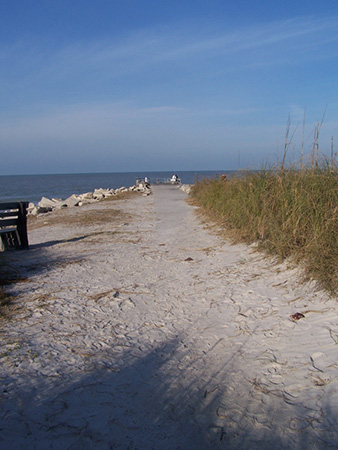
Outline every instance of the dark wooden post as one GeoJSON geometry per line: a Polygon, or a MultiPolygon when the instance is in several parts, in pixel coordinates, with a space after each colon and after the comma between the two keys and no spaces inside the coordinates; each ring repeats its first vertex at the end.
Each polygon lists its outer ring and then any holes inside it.
{"type": "Polygon", "coordinates": [[[19,246],[20,249],[28,249],[29,247],[27,231],[27,212],[28,202],[19,202],[18,222],[17,229],[18,234],[20,243],[19,246]]]}

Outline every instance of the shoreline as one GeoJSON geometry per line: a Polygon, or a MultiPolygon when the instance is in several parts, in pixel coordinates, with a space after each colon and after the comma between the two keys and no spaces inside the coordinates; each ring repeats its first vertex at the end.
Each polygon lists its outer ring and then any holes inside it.
{"type": "MultiPolygon", "coordinates": [[[[49,213],[59,209],[63,209],[69,207],[77,207],[112,198],[128,192],[136,192],[141,193],[144,195],[150,195],[151,191],[151,185],[141,180],[136,184],[129,187],[122,187],[115,189],[96,188],[93,192],[89,192],[81,194],[73,194],[64,200],[54,198],[50,199],[43,196],[37,204],[30,202],[27,211],[28,215],[36,215],[49,213]]],[[[177,187],[187,194],[191,191],[191,185],[180,183],[177,187]]]]}
{"type": "Polygon", "coordinates": [[[129,192],[136,192],[143,193],[143,195],[150,195],[150,189],[148,185],[142,181],[137,184],[131,186],[127,188],[125,186],[115,189],[110,189],[96,188],[93,192],[89,192],[81,194],[73,194],[66,199],[59,199],[42,197],[38,204],[30,203],[28,210],[28,215],[37,215],[51,212],[55,210],[73,207],[78,207],[111,198],[129,192]]]}
{"type": "MultiPolygon", "coordinates": [[[[298,270],[272,261],[245,245],[231,245],[211,231],[196,217],[196,208],[185,202],[186,194],[174,186],[153,186],[153,195],[140,195],[112,202],[96,202],[80,208],[67,208],[55,216],[55,221],[30,231],[31,249],[27,252],[7,252],[6,257],[29,280],[8,286],[8,292],[15,295],[15,314],[11,320],[1,324],[3,393],[0,408],[3,444],[44,448],[47,442],[57,447],[106,448],[128,448],[236,449],[303,448],[304,442],[313,449],[334,448],[338,445],[338,369],[336,365],[336,346],[338,342],[337,303],[308,284],[300,284],[298,270]],[[297,313],[304,314],[299,320],[291,317],[297,313]]],[[[46,222],[53,219],[53,214],[46,214],[46,222]]]]}
{"type": "MultiPolygon", "coordinates": [[[[175,171],[165,172],[144,172],[140,171],[138,172],[104,173],[70,174],[30,175],[6,176],[0,177],[0,196],[2,202],[9,201],[29,201],[36,204],[40,201],[42,197],[66,199],[73,194],[79,195],[88,192],[93,192],[95,188],[116,189],[122,186],[131,186],[135,184],[137,178],[143,179],[148,176],[152,182],[157,179],[170,178],[175,171]]],[[[183,184],[194,184],[196,179],[211,178],[218,175],[219,171],[183,171],[178,174],[183,184]]],[[[230,177],[235,171],[228,171],[230,177]]]]}

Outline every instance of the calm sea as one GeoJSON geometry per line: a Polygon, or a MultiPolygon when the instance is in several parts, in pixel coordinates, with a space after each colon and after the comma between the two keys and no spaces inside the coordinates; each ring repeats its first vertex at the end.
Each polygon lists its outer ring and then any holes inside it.
{"type": "MultiPolygon", "coordinates": [[[[137,178],[143,178],[148,177],[152,183],[157,179],[161,180],[172,176],[173,172],[152,172],[142,173],[105,173],[71,174],[31,175],[0,176],[0,201],[14,201],[16,200],[29,201],[36,204],[40,201],[42,197],[67,199],[71,194],[80,194],[88,192],[92,192],[97,188],[107,188],[116,189],[123,186],[128,187],[134,185],[137,178]]],[[[230,176],[236,172],[233,171],[185,171],[176,173],[184,184],[193,184],[197,179],[212,178],[225,173],[230,176]]]]}

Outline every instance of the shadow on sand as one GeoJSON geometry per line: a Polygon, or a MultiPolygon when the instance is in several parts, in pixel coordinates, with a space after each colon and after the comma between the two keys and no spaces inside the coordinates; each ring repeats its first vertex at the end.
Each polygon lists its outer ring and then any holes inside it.
{"type": "Polygon", "coordinates": [[[56,266],[60,266],[78,262],[80,258],[76,258],[63,251],[51,252],[47,249],[61,245],[78,242],[101,234],[106,234],[103,232],[95,232],[67,239],[53,240],[31,245],[29,250],[15,251],[8,251],[0,252],[0,284],[9,284],[8,280],[14,283],[16,280],[20,281],[25,278],[27,279],[32,275],[34,275],[47,272],[56,266]]]}
{"type": "MultiPolygon", "coordinates": [[[[325,420],[325,431],[315,416],[312,422],[303,421],[304,410],[294,405],[288,422],[295,418],[296,429],[285,428],[285,415],[275,408],[276,402],[260,403],[261,392],[254,398],[249,385],[245,396],[237,397],[234,380],[237,376],[235,362],[224,355],[224,363],[220,371],[206,365],[201,371],[201,365],[194,353],[195,348],[184,347],[180,335],[161,345],[147,341],[145,335],[143,344],[125,335],[116,337],[116,344],[113,348],[95,347],[90,341],[87,354],[78,359],[74,357],[75,349],[70,350],[67,359],[51,347],[34,356],[28,355],[11,366],[11,376],[2,376],[0,398],[0,449],[34,449],[38,450],[53,449],[96,449],[163,450],[176,449],[187,450],[248,449],[252,450],[305,449],[333,449],[338,447],[334,411],[327,405],[320,405],[321,420],[325,420]],[[61,357],[59,370],[49,370],[48,359],[61,357]],[[254,414],[259,404],[259,417],[254,414]]],[[[47,248],[68,242],[66,240],[48,242],[35,246],[28,252],[16,252],[0,255],[0,260],[20,276],[47,271],[55,265],[72,263],[72,257],[62,252],[50,253],[47,248]]],[[[86,239],[86,235],[72,239],[79,240],[86,239]]]]}
{"type": "MultiPolygon", "coordinates": [[[[168,343],[154,349],[143,357],[138,349],[131,346],[120,351],[119,356],[108,350],[100,352],[88,359],[86,368],[79,371],[73,366],[67,374],[63,369],[56,373],[48,373],[47,369],[39,373],[36,379],[27,378],[21,388],[17,389],[15,380],[5,379],[1,398],[0,449],[104,449],[157,450],[180,449],[184,450],[215,449],[318,449],[337,448],[329,443],[332,437],[317,430],[299,430],[291,434],[280,428],[278,421],[278,411],[265,409],[266,422],[271,424],[271,417],[277,418],[271,427],[247,421],[246,414],[250,406],[249,401],[243,409],[243,399],[239,402],[236,417],[232,415],[235,407],[233,399],[227,398],[226,389],[232,383],[226,365],[222,374],[222,387],[214,382],[211,367],[198,380],[191,375],[194,363],[177,369],[177,354],[180,341],[178,337],[168,343]],[[223,389],[221,404],[219,389],[223,389]]],[[[186,356],[179,351],[180,357],[184,360],[186,356]]]]}

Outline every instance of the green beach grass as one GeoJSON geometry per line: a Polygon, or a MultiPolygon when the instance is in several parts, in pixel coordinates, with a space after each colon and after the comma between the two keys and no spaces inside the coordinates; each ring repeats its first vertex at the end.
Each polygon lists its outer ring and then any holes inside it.
{"type": "Polygon", "coordinates": [[[218,179],[198,181],[193,187],[191,195],[195,202],[207,216],[218,223],[235,242],[258,243],[259,248],[272,255],[276,255],[282,260],[289,257],[296,264],[301,264],[307,277],[316,280],[319,286],[335,295],[338,291],[338,166],[324,162],[321,166],[317,164],[308,168],[296,169],[296,168],[273,170],[263,170],[256,172],[249,172],[240,177],[225,181],[218,179]]]}

